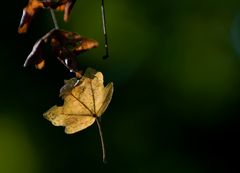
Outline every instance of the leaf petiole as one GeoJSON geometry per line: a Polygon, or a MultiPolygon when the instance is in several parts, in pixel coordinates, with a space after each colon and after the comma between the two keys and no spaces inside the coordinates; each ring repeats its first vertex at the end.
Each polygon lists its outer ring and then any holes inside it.
{"type": "Polygon", "coordinates": [[[102,150],[102,155],[103,163],[107,163],[106,158],[106,154],[104,140],[102,131],[100,122],[99,119],[100,121],[99,117],[96,117],[96,120],[98,128],[100,138],[101,142],[102,150]]]}
{"type": "Polygon", "coordinates": [[[50,9],[51,14],[54,25],[54,26],[55,29],[59,29],[58,23],[56,17],[56,16],[53,9],[50,9]]]}

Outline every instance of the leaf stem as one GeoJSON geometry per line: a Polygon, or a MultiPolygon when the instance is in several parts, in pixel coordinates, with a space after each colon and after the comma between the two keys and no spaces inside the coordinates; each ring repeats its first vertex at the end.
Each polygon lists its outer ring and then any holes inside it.
{"type": "Polygon", "coordinates": [[[105,56],[104,54],[103,59],[105,59],[109,57],[108,41],[108,39],[106,27],[106,23],[105,10],[104,0],[102,0],[101,7],[102,22],[104,36],[105,38],[105,56]]]}
{"type": "Polygon", "coordinates": [[[100,122],[98,117],[96,117],[96,120],[98,128],[100,139],[101,140],[102,152],[103,163],[107,163],[106,158],[105,144],[104,143],[103,135],[100,122]]]}
{"type": "Polygon", "coordinates": [[[54,25],[55,29],[59,29],[58,23],[56,17],[56,16],[53,9],[50,9],[51,14],[54,25]]]}

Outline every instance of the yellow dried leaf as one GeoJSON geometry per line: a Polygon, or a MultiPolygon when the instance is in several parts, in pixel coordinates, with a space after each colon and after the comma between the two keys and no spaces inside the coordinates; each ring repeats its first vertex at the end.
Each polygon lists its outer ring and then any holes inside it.
{"type": "Polygon", "coordinates": [[[109,104],[111,100],[113,92],[113,83],[109,83],[105,88],[103,82],[103,74],[92,69],[88,68],[83,76],[80,80],[76,80],[75,78],[65,81],[65,85],[63,87],[60,91],[60,96],[62,96],[64,100],[63,106],[54,106],[47,111],[44,115],[45,118],[52,122],[53,125],[58,126],[65,126],[65,133],[72,134],[82,130],[90,126],[95,122],[96,118],[101,116],[105,111],[109,104]]]}

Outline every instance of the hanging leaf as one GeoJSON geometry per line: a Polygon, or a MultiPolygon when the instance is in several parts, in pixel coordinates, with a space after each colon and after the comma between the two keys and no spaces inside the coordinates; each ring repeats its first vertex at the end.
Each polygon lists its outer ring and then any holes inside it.
{"type": "Polygon", "coordinates": [[[64,82],[66,83],[61,90],[60,96],[63,96],[64,102],[63,106],[54,106],[44,113],[44,117],[48,120],[52,122],[53,125],[58,126],[65,126],[65,133],[72,134],[82,130],[90,126],[95,122],[96,118],[100,117],[104,113],[110,102],[112,97],[113,91],[113,83],[109,83],[106,87],[104,87],[103,80],[103,76],[101,72],[96,72],[95,70],[88,68],[85,73],[83,77],[79,81],[74,78],[64,82]]]}
{"type": "Polygon", "coordinates": [[[48,44],[49,45],[50,45],[52,52],[53,56],[57,58],[59,60],[71,71],[77,72],[77,63],[76,56],[83,52],[89,50],[98,46],[98,42],[92,39],[86,38],[76,33],[72,32],[65,31],[57,29],[52,30],[46,34],[35,43],[31,52],[28,56],[24,64],[24,67],[31,65],[35,65],[37,69],[41,69],[44,67],[45,63],[46,54],[45,50],[48,44]]]}
{"type": "Polygon", "coordinates": [[[49,8],[54,9],[60,11],[64,11],[64,21],[67,21],[69,17],[71,10],[72,9],[74,4],[77,1],[75,0],[29,0],[28,5],[23,9],[23,13],[22,16],[18,30],[19,33],[23,33],[27,32],[28,29],[31,21],[33,17],[39,9],[45,8],[49,8]]]}

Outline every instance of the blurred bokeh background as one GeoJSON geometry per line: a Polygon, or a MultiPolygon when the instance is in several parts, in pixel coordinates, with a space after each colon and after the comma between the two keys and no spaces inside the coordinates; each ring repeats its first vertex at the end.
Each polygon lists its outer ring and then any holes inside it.
{"type": "Polygon", "coordinates": [[[17,1],[3,1],[1,8],[0,76],[1,81],[0,118],[0,173],[55,173],[78,172],[107,172],[196,173],[216,172],[221,173],[236,173],[240,171],[239,165],[240,103],[240,2],[236,0],[150,0],[146,1],[132,0],[105,0],[110,52],[110,58],[102,61],[104,38],[102,34],[100,0],[78,0],[74,7],[68,23],[62,22],[62,13],[57,13],[60,28],[76,32],[99,41],[100,47],[79,56],[80,68],[93,67],[103,72],[105,76],[105,82],[114,81],[115,90],[112,102],[102,118],[102,126],[106,145],[108,164],[101,163],[101,147],[96,125],[92,126],[85,130],[73,135],[65,135],[62,127],[55,127],[41,115],[52,106],[60,102],[59,89],[63,84],[63,80],[72,76],[56,59],[50,58],[45,70],[39,71],[33,67],[23,68],[23,64],[33,45],[36,41],[53,27],[50,12],[46,10],[39,11],[32,22],[29,32],[23,35],[17,35],[17,28],[22,14],[22,8],[27,4],[27,0],[17,1]]]}

